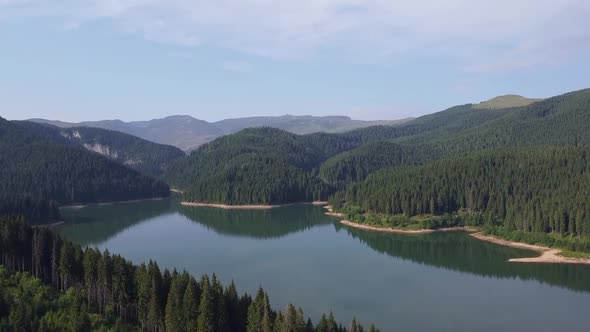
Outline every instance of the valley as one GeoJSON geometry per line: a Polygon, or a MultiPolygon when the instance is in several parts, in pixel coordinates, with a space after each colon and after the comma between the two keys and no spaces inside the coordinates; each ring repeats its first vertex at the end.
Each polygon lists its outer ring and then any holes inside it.
{"type": "MultiPolygon", "coordinates": [[[[181,283],[177,292],[185,291],[192,275],[208,275],[193,283],[199,287],[216,287],[217,301],[241,302],[253,318],[284,324],[280,307],[296,321],[319,331],[330,324],[343,332],[345,322],[413,331],[435,328],[452,331],[455,315],[439,315],[434,306],[422,308],[432,317],[427,323],[416,318],[416,309],[395,298],[407,298],[426,284],[442,283],[452,294],[429,289],[438,299],[422,296],[417,302],[459,306],[461,313],[476,318],[471,328],[483,331],[499,328],[476,309],[494,302],[504,307],[503,317],[512,310],[498,297],[477,289],[493,289],[499,296],[505,288],[522,291],[521,299],[552,292],[554,298],[564,298],[549,305],[538,298],[536,306],[517,304],[522,315],[557,311],[569,323],[558,322],[572,331],[584,325],[575,310],[566,309],[574,294],[583,302],[590,293],[585,280],[590,249],[590,207],[584,198],[590,175],[589,155],[590,89],[539,100],[505,96],[477,104],[461,105],[415,119],[362,128],[322,127],[307,131],[258,126],[258,120],[229,123],[235,131],[206,142],[187,154],[175,146],[161,144],[109,129],[55,123],[0,120],[1,153],[11,158],[3,158],[1,215],[5,240],[15,234],[34,246],[31,252],[13,249],[14,242],[5,241],[8,258],[38,253],[46,236],[69,249],[43,253],[61,261],[69,257],[71,267],[29,267],[34,276],[64,290],[71,279],[93,285],[74,269],[92,254],[119,260],[119,268],[146,272],[158,282],[181,283]],[[223,297],[230,288],[235,277],[250,295],[230,300],[223,297]],[[292,301],[307,308],[310,322],[291,305],[292,301]],[[358,280],[366,280],[367,271],[376,271],[369,284],[358,285],[358,280]],[[458,282],[462,280],[474,287],[462,294],[458,282]],[[485,302],[454,300],[468,294],[485,302]],[[345,295],[355,283],[354,304],[345,295]],[[337,311],[343,320],[325,314],[327,309],[337,311]],[[23,222],[53,226],[25,228],[23,222]],[[258,289],[261,284],[273,294],[272,303],[265,291],[258,289]],[[54,271],[51,279],[43,269],[54,271]],[[414,285],[403,289],[397,284],[414,285]]],[[[128,319],[126,309],[117,311],[119,322],[156,327],[163,321],[173,324],[164,314],[183,303],[162,285],[149,301],[160,298],[151,315],[128,319]]],[[[250,319],[218,308],[214,317],[232,317],[228,320],[201,322],[225,329],[230,324],[251,325],[250,319]]],[[[144,301],[139,290],[128,289],[126,306],[144,301]]],[[[87,299],[88,307],[104,317],[102,300],[87,299]]],[[[524,328],[520,320],[507,320],[501,328],[512,330],[524,328]]],[[[176,118],[170,133],[194,120],[187,118],[176,118]]],[[[534,328],[550,331],[558,327],[546,322],[534,328]]],[[[109,323],[99,319],[93,326],[109,323]]]]}

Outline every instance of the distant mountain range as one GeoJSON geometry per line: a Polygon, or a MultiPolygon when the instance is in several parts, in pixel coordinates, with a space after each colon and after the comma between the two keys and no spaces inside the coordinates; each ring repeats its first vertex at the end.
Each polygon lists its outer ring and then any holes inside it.
{"type": "Polygon", "coordinates": [[[30,119],[29,121],[53,125],[64,128],[77,127],[93,127],[118,131],[139,137],[156,143],[172,145],[186,151],[192,150],[219,137],[237,132],[245,128],[260,127],[270,127],[284,130],[297,134],[306,134],[320,132],[328,132],[332,133],[343,132],[378,125],[396,125],[404,123],[412,119],[369,121],[355,120],[345,116],[293,116],[289,115],[274,117],[270,116],[229,119],[213,122],[209,122],[197,119],[187,115],[177,115],[146,121],[138,121],[126,122],[119,120],[90,121],[74,123],[42,119],[30,119]]]}

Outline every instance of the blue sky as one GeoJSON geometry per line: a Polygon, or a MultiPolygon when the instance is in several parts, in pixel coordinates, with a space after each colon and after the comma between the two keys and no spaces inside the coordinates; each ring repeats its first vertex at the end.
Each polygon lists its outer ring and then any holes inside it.
{"type": "Polygon", "coordinates": [[[143,120],[177,114],[187,114],[210,121],[233,117],[292,114],[347,115],[357,119],[395,119],[435,112],[453,105],[481,101],[500,94],[515,93],[531,97],[546,97],[590,86],[590,0],[522,0],[518,1],[418,0],[407,2],[388,0],[307,0],[291,1],[271,0],[211,1],[191,0],[88,0],[72,1],[30,0],[0,0],[0,116],[10,119],[45,118],[73,121],[108,119],[143,120]]]}

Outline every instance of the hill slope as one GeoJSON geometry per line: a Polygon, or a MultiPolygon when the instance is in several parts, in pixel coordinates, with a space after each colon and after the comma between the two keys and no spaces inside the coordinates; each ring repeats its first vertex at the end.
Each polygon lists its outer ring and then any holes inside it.
{"type": "Polygon", "coordinates": [[[590,124],[590,90],[582,90],[543,100],[524,107],[496,110],[492,113],[485,109],[474,109],[469,105],[455,107],[445,111],[421,117],[407,124],[390,128],[380,136],[391,143],[383,143],[377,146],[362,146],[356,149],[334,157],[322,164],[321,177],[332,183],[359,181],[372,172],[383,168],[421,164],[430,161],[450,156],[482,150],[507,147],[537,145],[567,145],[590,144],[590,132],[586,129],[590,124]]]}
{"type": "Polygon", "coordinates": [[[381,126],[366,128],[340,134],[319,133],[300,136],[269,128],[250,129],[221,138],[193,152],[190,157],[174,166],[166,176],[170,183],[185,190],[189,200],[231,204],[260,204],[292,202],[300,200],[323,199],[336,189],[341,188],[349,183],[363,180],[367,175],[384,168],[419,165],[442,158],[483,150],[521,146],[590,144],[590,132],[586,129],[590,124],[590,89],[547,99],[525,107],[496,110],[492,112],[486,109],[475,109],[470,105],[457,106],[398,126],[381,126]],[[281,192],[281,187],[288,188],[281,192]]]}
{"type": "Polygon", "coordinates": [[[24,214],[32,221],[45,221],[55,219],[58,215],[55,207],[59,205],[77,203],[94,203],[168,196],[169,190],[166,184],[148,177],[97,154],[78,147],[58,144],[18,123],[13,123],[0,118],[0,153],[3,157],[0,161],[0,213],[9,215],[24,214]]]}
{"type": "Polygon", "coordinates": [[[172,146],[159,144],[144,140],[137,137],[116,131],[97,128],[85,127],[60,128],[50,125],[40,124],[26,121],[21,121],[20,125],[39,135],[43,136],[58,144],[73,145],[81,146],[90,151],[95,152],[120,163],[152,177],[160,177],[167,168],[170,163],[185,156],[184,151],[172,146]]]}
{"type": "MultiPolygon", "coordinates": [[[[527,232],[552,233],[582,237],[590,237],[590,205],[587,201],[587,190],[590,186],[590,147],[581,147],[566,146],[562,147],[530,147],[487,151],[435,161],[424,166],[383,170],[369,176],[364,182],[349,187],[343,192],[338,193],[332,201],[340,209],[343,201],[356,204],[362,209],[354,214],[366,212],[393,215],[402,214],[408,216],[451,213],[461,210],[482,214],[479,226],[484,223],[501,225],[509,229],[527,232]]],[[[577,243],[583,247],[571,248],[578,250],[590,250],[590,241],[577,243]]],[[[385,218],[390,222],[394,222],[395,218],[385,218]]]]}
{"type": "Polygon", "coordinates": [[[246,129],[238,133],[220,138],[195,150],[189,157],[172,166],[165,178],[173,186],[182,189],[186,200],[193,201],[232,204],[270,204],[318,199],[325,196],[326,188],[313,173],[313,168],[318,165],[325,159],[323,151],[314,146],[307,145],[299,136],[278,129],[264,128],[246,129]]]}

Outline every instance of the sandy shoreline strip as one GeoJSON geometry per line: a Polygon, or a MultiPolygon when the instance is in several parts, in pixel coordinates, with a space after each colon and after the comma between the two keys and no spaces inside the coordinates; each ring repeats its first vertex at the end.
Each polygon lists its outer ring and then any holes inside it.
{"type": "Polygon", "coordinates": [[[331,216],[333,217],[344,218],[346,217],[345,214],[337,212],[334,212],[333,208],[331,205],[327,205],[323,207],[329,212],[325,212],[325,215],[331,216]]]}
{"type": "Polygon", "coordinates": [[[346,220],[342,220],[341,223],[347,226],[366,230],[384,232],[388,233],[403,234],[426,234],[438,232],[449,232],[458,231],[475,232],[479,230],[477,228],[465,226],[466,227],[452,227],[433,229],[429,229],[407,230],[390,228],[380,227],[373,226],[360,224],[350,221],[346,220]]]}
{"type": "Polygon", "coordinates": [[[232,210],[230,209],[254,210],[265,210],[288,206],[309,204],[316,205],[324,205],[328,202],[320,201],[315,201],[313,202],[303,202],[283,204],[267,205],[231,205],[211,203],[187,202],[181,202],[181,205],[185,206],[198,207],[209,207],[225,209],[232,210]]]}
{"type": "Polygon", "coordinates": [[[533,251],[539,253],[540,255],[536,257],[516,258],[509,259],[508,262],[523,263],[549,263],[572,264],[590,264],[590,259],[574,258],[566,257],[559,255],[563,250],[524,243],[505,240],[491,235],[485,235],[480,232],[471,234],[470,235],[479,240],[500,245],[533,251]]]}
{"type": "Polygon", "coordinates": [[[467,227],[455,227],[434,229],[406,230],[371,226],[356,223],[346,220],[342,220],[341,223],[347,226],[366,230],[400,234],[427,234],[436,232],[465,231],[469,232],[471,236],[479,240],[499,245],[532,251],[541,254],[535,257],[515,258],[509,259],[508,262],[519,263],[548,263],[571,264],[583,264],[590,265],[590,259],[565,257],[560,255],[563,250],[553,248],[506,240],[490,235],[484,235],[478,228],[466,226],[467,227]]]}

